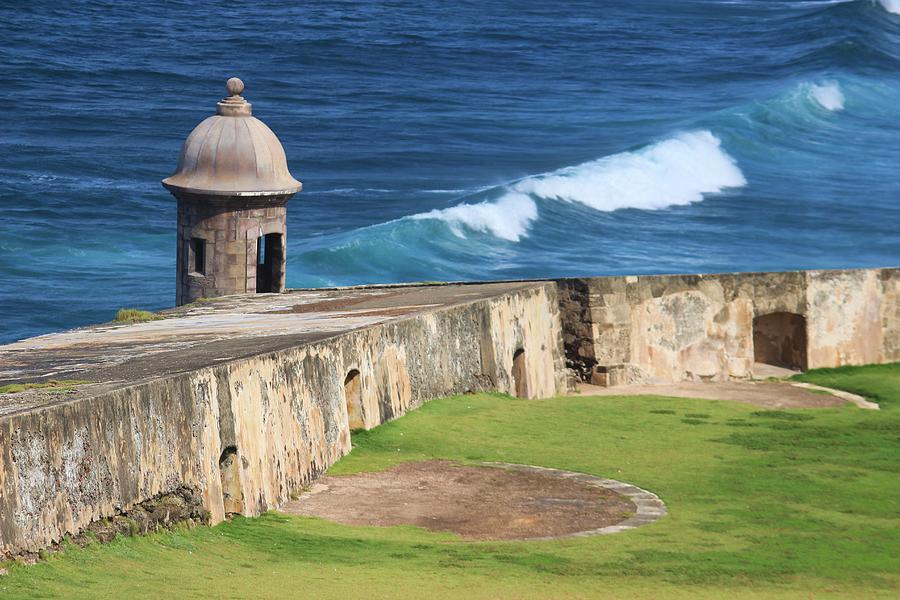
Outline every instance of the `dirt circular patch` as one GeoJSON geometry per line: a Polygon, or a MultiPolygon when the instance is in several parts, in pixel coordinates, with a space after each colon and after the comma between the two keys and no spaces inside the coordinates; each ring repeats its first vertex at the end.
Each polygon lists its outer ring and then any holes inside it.
{"type": "Polygon", "coordinates": [[[318,480],[306,494],[282,507],[282,511],[291,514],[320,517],[344,524],[381,526],[412,525],[436,531],[449,531],[468,539],[495,540],[542,539],[616,532],[654,521],[665,514],[665,506],[655,495],[627,484],[583,474],[531,466],[494,463],[474,466],[441,460],[403,463],[385,471],[342,476],[327,476],[318,480]]]}

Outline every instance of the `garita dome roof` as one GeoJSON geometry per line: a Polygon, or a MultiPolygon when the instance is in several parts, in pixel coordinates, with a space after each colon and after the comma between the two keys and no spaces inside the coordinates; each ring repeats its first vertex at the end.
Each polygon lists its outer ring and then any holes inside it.
{"type": "Polygon", "coordinates": [[[252,115],[251,106],[241,95],[245,86],[239,78],[230,78],[225,85],[229,96],[217,103],[216,115],[208,117],[193,130],[184,142],[176,171],[161,182],[169,191],[208,195],[235,196],[255,196],[292,194],[302,190],[302,184],[291,175],[281,143],[269,127],[252,115]]]}

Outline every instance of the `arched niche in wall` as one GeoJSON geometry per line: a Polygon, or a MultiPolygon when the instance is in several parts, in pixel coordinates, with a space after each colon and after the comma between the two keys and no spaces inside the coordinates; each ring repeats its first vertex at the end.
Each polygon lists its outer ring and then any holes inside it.
{"type": "Polygon", "coordinates": [[[225,514],[243,514],[243,495],[240,480],[240,465],[236,446],[229,446],[225,448],[220,456],[219,464],[223,498],[223,505],[225,514]]]}
{"type": "Polygon", "coordinates": [[[512,374],[514,382],[514,392],[516,397],[524,398],[528,398],[528,391],[525,350],[520,348],[514,352],[513,359],[512,374]]]}
{"type": "Polygon", "coordinates": [[[346,376],[344,382],[344,394],[348,418],[349,430],[365,429],[365,425],[363,409],[361,377],[359,369],[352,369],[346,376]]]}

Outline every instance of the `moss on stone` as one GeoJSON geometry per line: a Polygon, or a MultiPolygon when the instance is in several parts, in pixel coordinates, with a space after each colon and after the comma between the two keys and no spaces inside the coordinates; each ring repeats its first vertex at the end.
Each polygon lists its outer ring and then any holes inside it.
{"type": "Polygon", "coordinates": [[[66,390],[71,389],[78,385],[90,383],[82,380],[49,380],[51,381],[36,383],[27,383],[9,384],[0,386],[0,394],[11,394],[25,391],[33,389],[47,389],[66,390]]]}
{"type": "Polygon", "coordinates": [[[121,323],[134,323],[161,320],[163,317],[159,314],[144,310],[136,309],[123,308],[118,310],[114,322],[121,323]]]}

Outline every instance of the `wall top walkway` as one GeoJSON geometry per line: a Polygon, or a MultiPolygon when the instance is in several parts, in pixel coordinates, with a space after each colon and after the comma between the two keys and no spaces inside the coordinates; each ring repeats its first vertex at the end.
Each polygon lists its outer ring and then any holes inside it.
{"type": "Polygon", "coordinates": [[[39,390],[0,396],[0,417],[63,401],[92,396],[144,380],[193,370],[313,342],[387,321],[498,296],[511,292],[545,285],[538,282],[507,282],[500,283],[367,287],[314,290],[292,290],[285,294],[239,295],[194,304],[162,312],[163,320],[132,324],[108,323],[30,338],[0,347],[0,384],[57,380],[80,380],[92,382],[67,391],[39,390]]]}

